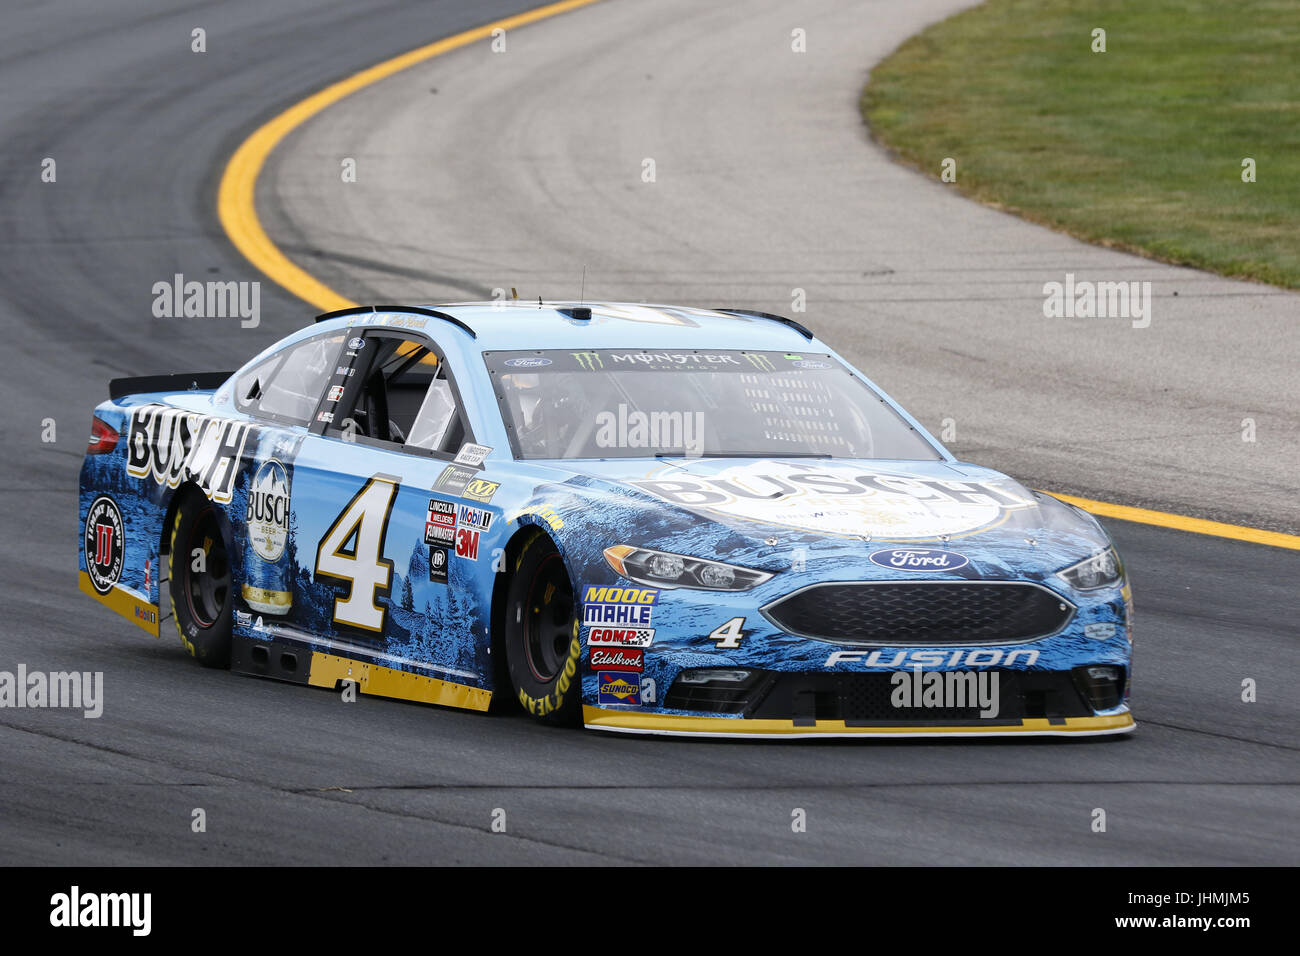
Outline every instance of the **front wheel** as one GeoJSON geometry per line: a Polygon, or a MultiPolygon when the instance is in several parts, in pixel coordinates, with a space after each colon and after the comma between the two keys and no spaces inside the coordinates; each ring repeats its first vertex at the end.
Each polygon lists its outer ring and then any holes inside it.
{"type": "Polygon", "coordinates": [[[525,710],[541,721],[554,724],[573,724],[578,722],[580,711],[580,666],[579,616],[572,586],[559,551],[549,537],[539,531],[524,544],[508,590],[505,650],[510,678],[516,697],[525,710]]]}
{"type": "Polygon", "coordinates": [[[177,508],[171,532],[169,590],[173,616],[183,645],[204,667],[227,668],[230,662],[233,600],[231,586],[231,570],[227,545],[216,506],[202,494],[195,492],[186,495],[177,508]]]}

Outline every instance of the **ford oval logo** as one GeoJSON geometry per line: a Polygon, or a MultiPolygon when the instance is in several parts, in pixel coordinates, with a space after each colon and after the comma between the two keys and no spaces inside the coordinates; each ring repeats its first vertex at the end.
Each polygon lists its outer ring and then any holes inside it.
{"type": "Polygon", "coordinates": [[[506,360],[503,364],[508,367],[517,368],[532,368],[548,366],[552,364],[552,360],[542,357],[525,357],[506,360]]]}
{"type": "Polygon", "coordinates": [[[352,350],[359,350],[364,347],[365,343],[364,339],[357,337],[352,337],[347,343],[347,347],[352,350]]]}
{"type": "Polygon", "coordinates": [[[905,571],[948,571],[964,567],[970,562],[965,556],[944,550],[916,548],[895,548],[875,551],[869,555],[870,560],[878,566],[905,571]]]}

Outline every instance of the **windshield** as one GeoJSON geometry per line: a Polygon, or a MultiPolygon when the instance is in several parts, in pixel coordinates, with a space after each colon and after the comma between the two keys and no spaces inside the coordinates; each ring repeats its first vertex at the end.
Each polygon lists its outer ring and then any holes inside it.
{"type": "Polygon", "coordinates": [[[516,457],[523,459],[554,459],[670,457],[814,457],[872,459],[939,460],[939,454],[876,393],[838,361],[826,354],[738,351],[678,351],[598,350],[484,352],[516,457]]]}

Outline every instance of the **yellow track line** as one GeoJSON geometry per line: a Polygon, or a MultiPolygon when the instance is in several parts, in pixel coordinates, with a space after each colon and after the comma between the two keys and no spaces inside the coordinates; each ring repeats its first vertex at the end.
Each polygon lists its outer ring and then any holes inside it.
{"type": "Polygon", "coordinates": [[[1300,550],[1300,536],[1163,512],[1083,498],[1047,491],[1055,497],[1097,515],[1122,520],[1153,525],[1200,534],[1234,539],[1276,547],[1300,550]]]}
{"type": "MultiPolygon", "coordinates": [[[[218,189],[217,207],[221,225],[236,248],[256,267],[276,283],[321,311],[332,311],[357,305],[292,262],[269,238],[262,227],[255,208],[256,182],[268,156],[289,133],[329,106],[355,92],[407,68],[440,55],[490,37],[495,29],[510,30],[595,3],[600,0],[562,0],[439,40],[380,63],[320,90],[267,122],[240,145],[227,164],[218,189]]],[[[1058,498],[1101,516],[1285,548],[1300,550],[1299,536],[1058,494],[1058,498]]]]}
{"type": "Polygon", "coordinates": [[[322,311],[331,311],[356,305],[292,262],[266,235],[255,210],[256,181],[269,155],[288,134],[324,109],[355,92],[407,68],[440,55],[490,37],[497,28],[508,31],[591,4],[599,0],[562,0],[433,42],[383,62],[325,88],[289,108],[256,130],[236,151],[225,168],[218,190],[217,209],[221,225],[236,248],[256,267],[282,287],[322,311]]]}

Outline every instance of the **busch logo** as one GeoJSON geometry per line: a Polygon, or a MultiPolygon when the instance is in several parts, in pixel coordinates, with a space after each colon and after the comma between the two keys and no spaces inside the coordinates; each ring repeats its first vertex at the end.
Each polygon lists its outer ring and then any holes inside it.
{"type": "Polygon", "coordinates": [[[184,480],[195,480],[211,499],[220,503],[229,503],[236,475],[250,426],[246,423],[213,418],[175,408],[153,404],[133,409],[128,440],[128,475],[140,478],[151,476],[155,482],[174,488],[184,480]]]}

